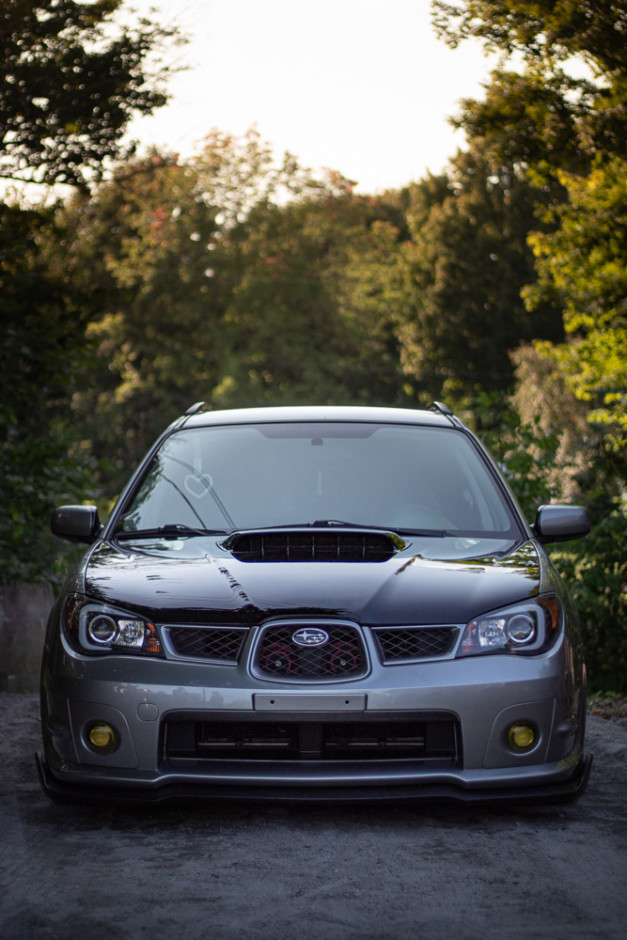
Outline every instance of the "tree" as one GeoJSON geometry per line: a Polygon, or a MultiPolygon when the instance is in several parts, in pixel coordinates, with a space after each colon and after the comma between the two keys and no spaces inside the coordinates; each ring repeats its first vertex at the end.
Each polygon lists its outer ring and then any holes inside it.
{"type": "Polygon", "coordinates": [[[132,26],[116,25],[114,14],[122,8],[122,0],[3,0],[0,16],[0,176],[22,182],[61,183],[85,186],[90,177],[100,175],[105,159],[119,156],[121,139],[133,114],[149,114],[167,101],[160,84],[168,69],[161,69],[160,78],[150,72],[149,57],[163,41],[174,36],[174,32],[141,19],[132,26]]]}
{"type": "Polygon", "coordinates": [[[73,414],[96,457],[109,460],[120,469],[113,472],[113,496],[162,427],[215,386],[220,352],[221,301],[214,287],[214,268],[219,265],[217,209],[208,203],[197,169],[153,152],[147,158],[118,166],[112,180],[100,186],[88,200],[77,195],[59,216],[65,232],[61,247],[65,266],[75,283],[82,283],[99,301],[99,311],[90,321],[87,334],[95,349],[92,381],[73,396],[73,414]]]}
{"type": "Polygon", "coordinates": [[[1,583],[53,577],[55,553],[48,540],[47,527],[50,512],[57,498],[77,496],[94,484],[89,475],[90,464],[80,456],[79,443],[73,431],[68,401],[85,373],[85,320],[94,311],[89,298],[67,283],[63,275],[50,269],[44,243],[57,237],[51,212],[31,211],[0,205],[0,313],[3,325],[0,349],[0,502],[3,508],[0,518],[1,583]]]}
{"type": "Polygon", "coordinates": [[[515,160],[548,176],[561,169],[584,171],[598,151],[623,153],[627,112],[627,9],[623,1],[583,2],[540,0],[531,4],[525,0],[466,0],[456,5],[439,0],[433,0],[434,23],[439,34],[453,47],[471,36],[482,40],[489,51],[498,51],[506,59],[516,56],[522,63],[522,70],[506,71],[503,64],[494,72],[483,101],[464,100],[457,124],[465,129],[471,139],[481,140],[503,162],[515,160]]]}
{"type": "MultiPolygon", "coordinates": [[[[561,466],[568,469],[569,494],[583,498],[592,509],[593,529],[589,538],[552,555],[571,583],[581,612],[588,663],[593,687],[624,691],[627,650],[624,631],[625,601],[627,421],[627,292],[625,247],[627,204],[625,147],[627,106],[627,7],[624,2],[574,2],[546,0],[467,0],[455,6],[436,0],[434,7],[439,29],[452,45],[472,35],[509,58],[515,52],[524,62],[521,73],[495,71],[483,102],[465,101],[459,123],[474,141],[481,141],[494,160],[508,165],[513,161],[552,198],[544,200],[543,230],[530,233],[529,242],[534,251],[537,280],[531,280],[522,293],[531,312],[542,303],[556,304],[562,309],[566,342],[538,343],[517,352],[519,382],[514,401],[529,416],[531,401],[542,418],[534,422],[543,437],[533,443],[540,450],[552,432],[561,466]],[[556,392],[561,397],[546,409],[542,403],[556,392]],[[574,77],[576,64],[587,69],[586,78],[574,77]]],[[[548,469],[539,477],[551,486],[558,482],[554,472],[548,469]]]]}
{"type": "Polygon", "coordinates": [[[287,155],[278,160],[253,131],[240,140],[216,132],[207,139],[201,153],[186,163],[154,153],[144,160],[120,164],[111,181],[99,186],[89,198],[78,196],[63,212],[65,233],[61,247],[64,271],[100,299],[101,313],[88,328],[98,353],[93,384],[74,395],[74,415],[97,458],[111,458],[120,468],[109,475],[108,490],[115,491],[163,425],[201,398],[218,407],[303,401],[398,401],[403,381],[392,320],[382,305],[378,276],[396,257],[398,233],[393,220],[404,223],[401,209],[378,200],[352,195],[350,184],[337,173],[318,178],[287,155]]]}
{"type": "Polygon", "coordinates": [[[530,240],[536,254],[539,279],[536,285],[525,290],[524,294],[530,309],[548,298],[562,306],[568,342],[545,351],[574,395],[588,405],[588,420],[602,436],[623,483],[627,480],[627,316],[627,160],[617,157],[599,158],[587,177],[562,174],[561,178],[570,200],[553,211],[559,227],[553,232],[533,235],[530,240]]]}
{"type": "Polygon", "coordinates": [[[403,247],[402,261],[405,283],[405,300],[399,312],[398,329],[403,348],[403,361],[406,371],[415,376],[429,397],[458,396],[480,390],[505,389],[511,384],[514,372],[508,353],[522,341],[540,337],[560,339],[562,331],[559,311],[550,302],[539,304],[531,315],[520,298],[520,290],[533,276],[533,255],[524,240],[535,223],[535,204],[540,195],[520,171],[511,165],[495,166],[476,143],[467,153],[461,153],[451,162],[449,173],[423,180],[412,187],[408,217],[411,240],[403,247]]]}
{"type": "Polygon", "coordinates": [[[398,254],[398,212],[384,201],[354,195],[342,180],[330,180],[325,188],[310,195],[307,191],[287,205],[260,204],[234,233],[238,274],[224,320],[232,338],[217,398],[222,404],[375,402],[391,404],[403,397],[398,347],[392,317],[386,308],[383,288],[388,268],[398,254]]]}
{"type": "Polygon", "coordinates": [[[518,54],[527,62],[562,62],[580,54],[587,62],[608,72],[624,72],[627,62],[627,49],[624,42],[627,31],[627,11],[622,0],[586,0],[576,3],[565,0],[536,0],[532,3],[527,0],[464,0],[456,5],[442,0],[433,0],[433,20],[437,31],[454,47],[466,38],[475,37],[483,40],[490,51],[503,52],[508,55],[518,54]]]}
{"type": "Polygon", "coordinates": [[[472,139],[481,139],[492,159],[509,166],[516,159],[534,181],[552,179],[553,197],[544,201],[544,230],[530,232],[529,243],[534,252],[538,283],[531,282],[522,290],[528,311],[547,303],[561,307],[568,343],[541,349],[559,367],[567,387],[581,400],[589,403],[589,422],[604,427],[609,450],[623,457],[627,438],[627,290],[625,237],[627,233],[627,190],[625,186],[625,119],[627,115],[627,4],[615,0],[593,3],[511,0],[466,0],[457,6],[434,0],[435,21],[441,34],[453,45],[470,36],[481,38],[489,49],[521,57],[524,66],[521,74],[496,70],[483,102],[466,102],[460,121],[472,139]],[[572,78],[573,56],[588,69],[588,78],[572,78]]]}
{"type": "MultiPolygon", "coordinates": [[[[76,432],[70,402],[80,386],[89,382],[87,324],[97,316],[99,296],[73,268],[61,245],[66,235],[53,206],[45,209],[43,202],[29,209],[7,199],[0,204],[0,317],[2,328],[0,362],[0,501],[4,509],[0,521],[0,579],[3,583],[19,580],[55,578],[55,553],[48,536],[49,513],[57,500],[94,496],[93,463],[76,432]]],[[[20,182],[65,183],[84,188],[101,170],[105,160],[120,153],[122,136],[133,113],[148,113],[166,100],[146,66],[150,52],[170,33],[144,21],[129,29],[116,28],[112,16],[121,6],[121,0],[5,0],[0,11],[0,177],[20,182]]]]}

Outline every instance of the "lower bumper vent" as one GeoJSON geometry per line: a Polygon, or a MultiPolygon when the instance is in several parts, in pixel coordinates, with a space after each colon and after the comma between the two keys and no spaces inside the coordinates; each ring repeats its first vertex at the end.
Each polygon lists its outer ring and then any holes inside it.
{"type": "Polygon", "coordinates": [[[286,720],[282,721],[237,720],[233,721],[179,720],[170,718],[165,724],[164,755],[167,761],[185,760],[204,761],[219,760],[242,761],[330,761],[422,759],[457,759],[458,734],[455,719],[422,720],[381,718],[353,721],[286,720]]]}

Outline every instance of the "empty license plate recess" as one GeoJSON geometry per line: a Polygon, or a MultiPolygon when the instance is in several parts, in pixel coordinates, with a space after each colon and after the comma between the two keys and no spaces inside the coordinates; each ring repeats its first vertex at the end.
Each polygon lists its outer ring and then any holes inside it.
{"type": "Polygon", "coordinates": [[[348,694],[300,694],[296,693],[274,694],[253,694],[253,707],[255,711],[266,712],[348,712],[365,711],[367,702],[367,696],[363,694],[352,695],[348,694]]]}

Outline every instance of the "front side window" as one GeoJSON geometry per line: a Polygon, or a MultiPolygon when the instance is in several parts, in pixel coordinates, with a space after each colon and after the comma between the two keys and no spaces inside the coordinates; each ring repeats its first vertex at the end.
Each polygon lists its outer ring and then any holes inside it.
{"type": "Polygon", "coordinates": [[[403,425],[325,422],[220,426],[180,430],[168,437],[121,515],[117,528],[129,532],[175,525],[224,531],[316,524],[346,524],[400,530],[425,530],[460,536],[515,538],[521,534],[508,504],[473,442],[462,432],[453,429],[403,425]]]}

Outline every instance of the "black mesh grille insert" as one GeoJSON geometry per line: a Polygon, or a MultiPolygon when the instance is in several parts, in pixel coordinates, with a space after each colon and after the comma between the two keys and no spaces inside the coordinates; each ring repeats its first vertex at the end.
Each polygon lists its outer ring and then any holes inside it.
{"type": "Polygon", "coordinates": [[[301,646],[292,638],[306,627],[304,623],[292,622],[271,626],[265,629],[255,655],[255,666],[258,673],[267,677],[313,680],[338,678],[363,674],[367,666],[360,635],[354,627],[330,623],[317,625],[329,638],[320,646],[301,646]]]}
{"type": "Polygon", "coordinates": [[[455,627],[439,627],[373,628],[384,663],[408,660],[442,657],[451,652],[459,630],[455,627]]]}
{"type": "Polygon", "coordinates": [[[359,720],[348,721],[316,720],[201,720],[169,718],[165,724],[164,747],[166,759],[273,761],[287,760],[344,761],[359,760],[458,759],[458,736],[454,719],[420,720],[407,717],[397,718],[374,718],[362,716],[359,720]]]}
{"type": "Polygon", "coordinates": [[[172,647],[177,655],[192,658],[207,659],[233,663],[237,662],[248,631],[248,627],[210,627],[188,626],[171,626],[165,628],[172,647]]]}
{"type": "Polygon", "coordinates": [[[385,533],[362,532],[302,531],[241,533],[235,536],[228,544],[229,549],[238,560],[250,562],[382,562],[393,556],[396,550],[393,540],[385,533]]]}

